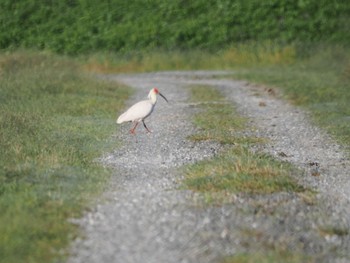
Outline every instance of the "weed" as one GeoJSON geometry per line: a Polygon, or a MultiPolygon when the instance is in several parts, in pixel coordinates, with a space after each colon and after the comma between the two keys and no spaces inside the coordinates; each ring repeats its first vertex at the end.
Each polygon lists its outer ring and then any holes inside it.
{"type": "Polygon", "coordinates": [[[227,69],[238,68],[257,65],[271,65],[290,64],[296,60],[296,48],[292,45],[282,46],[271,41],[267,41],[257,44],[253,43],[237,44],[220,51],[213,52],[197,49],[193,49],[189,51],[178,50],[170,51],[159,50],[149,51],[131,52],[127,54],[100,52],[88,57],[81,56],[80,59],[85,63],[85,69],[95,72],[143,72],[169,70],[218,69],[227,69]]]}
{"type": "Polygon", "coordinates": [[[237,131],[242,130],[245,125],[245,119],[237,115],[233,119],[232,115],[234,110],[220,94],[215,88],[208,86],[191,86],[190,88],[192,96],[192,100],[200,103],[202,111],[194,116],[194,122],[200,129],[200,133],[189,136],[191,140],[214,140],[224,144],[234,144],[242,139],[241,137],[235,137],[233,134],[237,131]]]}
{"type": "Polygon", "coordinates": [[[340,226],[324,226],[319,228],[319,233],[323,236],[337,235],[338,236],[346,236],[350,234],[350,232],[348,228],[340,226]]]}
{"type": "Polygon", "coordinates": [[[252,153],[244,147],[237,147],[234,149],[228,150],[211,160],[207,160],[187,167],[186,172],[186,178],[184,182],[190,189],[203,192],[212,192],[225,191],[233,193],[262,194],[266,194],[283,191],[300,192],[304,191],[304,188],[297,184],[289,175],[290,172],[287,164],[283,164],[269,157],[252,153]]]}
{"type": "Polygon", "coordinates": [[[0,79],[0,149],[0,262],[50,262],[55,257],[62,257],[61,251],[77,233],[77,229],[66,219],[80,216],[83,209],[101,189],[111,173],[93,160],[115,143],[108,139],[114,130],[114,114],[122,107],[123,102],[130,93],[129,89],[119,85],[95,80],[81,73],[78,64],[69,59],[40,53],[19,52],[12,54],[0,54],[0,71],[2,75],[0,79]]]}
{"type": "MultiPolygon", "coordinates": [[[[207,193],[224,192],[232,193],[239,192],[251,194],[266,194],[283,191],[303,192],[305,189],[296,183],[290,175],[292,169],[290,165],[283,163],[263,154],[252,153],[249,149],[250,144],[259,140],[243,136],[245,135],[236,136],[237,131],[242,131],[245,127],[246,120],[234,112],[232,105],[225,103],[206,103],[202,104],[202,111],[194,117],[194,121],[200,130],[198,134],[190,137],[190,139],[199,140],[211,140],[219,142],[223,144],[229,144],[233,145],[227,150],[210,160],[206,160],[186,167],[184,184],[189,188],[193,190],[207,193]]],[[[216,89],[206,86],[191,86],[192,99],[203,103],[208,101],[225,102],[222,96],[216,89]]]]}
{"type": "Polygon", "coordinates": [[[301,262],[310,263],[316,262],[314,259],[305,255],[291,252],[283,251],[276,250],[276,251],[261,252],[247,253],[239,253],[230,257],[225,258],[221,263],[253,263],[257,262],[266,263],[276,263],[280,262],[291,263],[297,263],[301,262]]]}

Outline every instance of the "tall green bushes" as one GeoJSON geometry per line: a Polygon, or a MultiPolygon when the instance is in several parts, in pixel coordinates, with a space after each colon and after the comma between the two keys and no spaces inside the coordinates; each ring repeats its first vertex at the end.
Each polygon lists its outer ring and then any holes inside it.
{"type": "Polygon", "coordinates": [[[193,0],[189,1],[181,0],[110,0],[106,1],[82,0],[41,1],[29,0],[16,1],[10,0],[2,0],[0,4],[0,48],[4,49],[21,47],[41,49],[48,49],[56,52],[72,54],[99,50],[118,51],[125,51],[156,48],[169,49],[178,48],[183,49],[194,48],[216,49],[236,42],[268,40],[277,40],[283,43],[294,41],[312,42],[326,41],[350,43],[350,2],[338,0],[288,0],[284,1],[276,0],[261,1],[257,0],[193,0]]]}

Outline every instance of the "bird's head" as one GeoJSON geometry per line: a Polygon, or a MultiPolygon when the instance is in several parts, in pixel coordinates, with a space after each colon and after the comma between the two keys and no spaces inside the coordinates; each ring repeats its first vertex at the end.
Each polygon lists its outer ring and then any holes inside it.
{"type": "Polygon", "coordinates": [[[158,94],[159,92],[160,91],[156,88],[154,88],[152,89],[155,94],[158,94]]]}
{"type": "Polygon", "coordinates": [[[168,101],[165,96],[161,94],[157,88],[153,88],[153,90],[152,88],[148,96],[149,99],[152,100],[153,103],[155,103],[157,99],[157,95],[159,94],[167,103],[168,101]]]}

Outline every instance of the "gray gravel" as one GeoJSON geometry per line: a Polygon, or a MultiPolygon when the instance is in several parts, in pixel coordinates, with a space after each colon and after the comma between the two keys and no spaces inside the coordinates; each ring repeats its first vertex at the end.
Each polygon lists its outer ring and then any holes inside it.
{"type": "Polygon", "coordinates": [[[169,105],[160,98],[153,114],[145,123],[154,133],[146,134],[142,126],[138,127],[136,138],[128,134],[129,124],[124,125],[115,136],[116,143],[122,142],[122,147],[101,157],[101,162],[116,169],[111,183],[98,204],[82,218],[71,220],[81,226],[85,236],[74,241],[68,262],[215,262],[225,256],[241,252],[274,251],[288,251],[311,256],[318,262],[350,262],[350,189],[349,162],[341,147],[319,129],[312,125],[306,113],[269,94],[263,88],[251,86],[244,82],[211,78],[217,75],[224,75],[231,72],[196,71],[192,72],[167,72],[147,74],[110,76],[110,78],[134,87],[137,91],[130,104],[145,97],[151,87],[157,87],[170,100],[169,105]],[[190,191],[180,189],[181,166],[214,156],[220,149],[220,145],[210,142],[194,143],[185,138],[196,132],[191,123],[191,116],[199,109],[186,101],[188,96],[186,86],[190,84],[206,84],[215,86],[225,94],[228,100],[236,104],[240,113],[250,118],[252,129],[246,133],[268,139],[268,143],[255,149],[288,161],[300,168],[300,173],[294,174],[300,183],[319,191],[317,197],[311,201],[303,195],[292,193],[280,193],[264,196],[232,195],[230,203],[220,206],[204,206],[200,196],[190,191]],[[320,176],[312,176],[316,169],[320,176]]]}

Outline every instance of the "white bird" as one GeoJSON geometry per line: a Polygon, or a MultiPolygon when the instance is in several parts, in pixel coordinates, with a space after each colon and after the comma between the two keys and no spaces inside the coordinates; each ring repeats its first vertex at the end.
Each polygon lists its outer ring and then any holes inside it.
{"type": "Polygon", "coordinates": [[[130,133],[135,134],[135,130],[138,124],[142,121],[143,124],[147,132],[151,132],[147,127],[144,121],[148,116],[150,116],[153,111],[157,101],[157,97],[158,93],[161,96],[168,102],[168,101],[165,96],[160,93],[157,88],[152,88],[154,89],[151,89],[148,95],[148,99],[138,102],[132,106],[125,112],[119,116],[116,122],[118,124],[120,124],[126,122],[131,122],[135,123],[134,127],[130,130],[130,133]]]}

